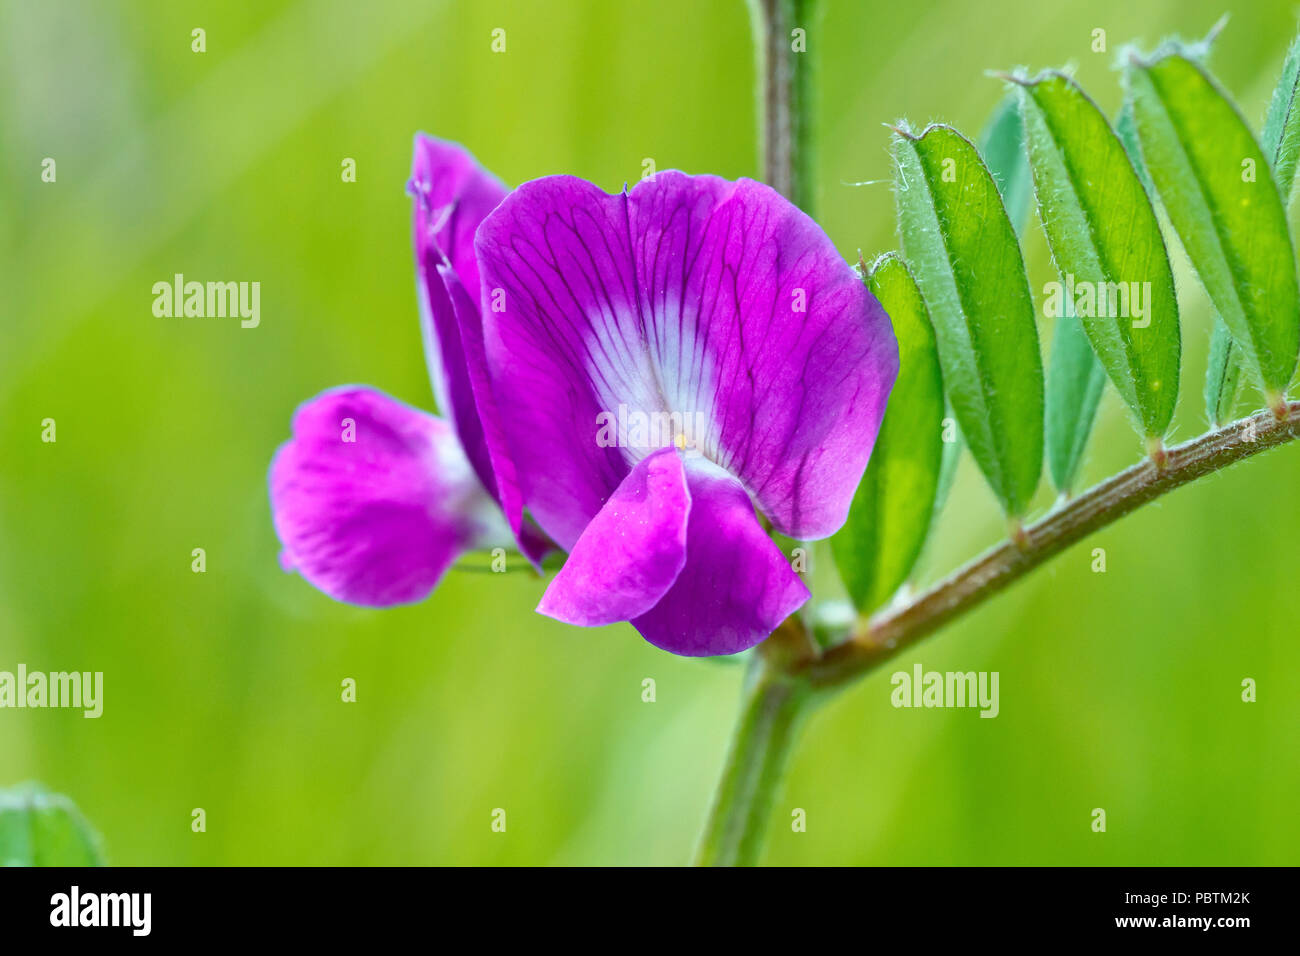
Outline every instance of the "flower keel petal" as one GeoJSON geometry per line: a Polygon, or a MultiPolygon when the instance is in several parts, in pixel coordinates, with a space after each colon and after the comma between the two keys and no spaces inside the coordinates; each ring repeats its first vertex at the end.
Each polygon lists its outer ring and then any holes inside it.
{"type": "Polygon", "coordinates": [[[649,611],[673,585],[686,562],[687,528],[691,502],[681,459],[674,449],[665,449],[642,460],[629,474],[579,538],[567,560],[543,596],[537,611],[564,622],[582,626],[597,626],[628,620],[649,611]]]}
{"type": "Polygon", "coordinates": [[[811,593],[791,567],[790,562],[760,526],[748,495],[734,478],[700,457],[686,458],[687,482],[692,499],[687,534],[687,560],[673,586],[652,609],[631,621],[647,641],[660,648],[683,656],[708,656],[738,653],[764,640],[786,618],[806,602],[811,593]]]}

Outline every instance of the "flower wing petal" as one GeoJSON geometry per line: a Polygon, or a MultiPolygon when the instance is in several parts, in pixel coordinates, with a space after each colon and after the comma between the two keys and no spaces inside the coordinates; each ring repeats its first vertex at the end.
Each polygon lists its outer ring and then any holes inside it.
{"type": "Polygon", "coordinates": [[[413,230],[417,262],[422,262],[427,248],[433,247],[452,264],[461,283],[477,297],[479,286],[479,273],[473,245],[476,230],[485,217],[500,203],[508,191],[502,182],[481,166],[475,157],[460,144],[435,138],[422,133],[415,137],[411,176],[407,189],[415,200],[413,230]]]}
{"type": "Polygon", "coordinates": [[[413,235],[417,272],[417,290],[426,358],[439,409],[452,420],[464,451],[484,487],[503,507],[522,553],[536,565],[554,545],[524,519],[514,464],[506,455],[506,444],[499,437],[500,414],[486,378],[482,323],[478,309],[480,278],[472,240],[480,222],[506,195],[507,189],[459,144],[417,134],[409,190],[414,200],[413,235]]]}
{"type": "Polygon", "coordinates": [[[490,529],[495,508],[477,480],[449,424],[366,387],[345,387],[324,393],[298,407],[293,419],[293,437],[279,449],[270,466],[269,486],[274,523],[283,547],[282,564],[334,599],[364,606],[383,607],[426,599],[448,567],[490,529]]]}

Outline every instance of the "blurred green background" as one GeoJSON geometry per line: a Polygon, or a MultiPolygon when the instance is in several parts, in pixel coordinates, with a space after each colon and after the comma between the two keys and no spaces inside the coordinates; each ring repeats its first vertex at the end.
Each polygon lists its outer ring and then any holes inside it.
{"type": "MultiPolygon", "coordinates": [[[[0,669],[103,670],[106,708],[98,721],[72,711],[0,710],[0,787],[33,778],[72,797],[102,832],[113,864],[681,863],[689,859],[727,744],[742,668],[659,653],[627,627],[572,629],[532,613],[543,584],[525,575],[452,573],[428,603],[383,613],[340,606],[278,569],[264,473],[298,403],[335,383],[369,383],[415,405],[433,407],[418,333],[405,180],[416,129],[462,141],[507,182],[570,171],[612,190],[640,177],[643,162],[732,177],[757,174],[749,22],[741,0],[611,2],[1,2],[0,33],[0,669]],[[261,327],[244,331],[234,319],[155,319],[150,286],[179,272],[196,279],[261,281],[261,327]],[[358,182],[340,182],[342,158],[356,158],[358,182]],[[42,158],[57,159],[57,183],[40,181],[42,158]],[[57,420],[57,444],[40,442],[42,419],[57,420]],[[340,702],[340,681],[357,680],[357,703],[340,702]],[[191,573],[193,548],[207,549],[207,573],[191,573]],[[206,29],[207,53],[191,53],[192,28],[206,29]],[[207,833],[190,832],[194,807],[207,810],[207,833]],[[507,52],[490,52],[491,30],[506,29],[507,52]],[[507,810],[507,833],[491,832],[493,808],[507,810]],[[641,702],[644,678],[657,681],[657,703],[641,702]]],[[[897,660],[897,669],[999,670],[1002,714],[892,709],[888,667],[836,698],[809,722],[773,819],[766,861],[774,863],[1280,864],[1297,862],[1300,723],[1295,558],[1300,532],[1300,448],[1288,448],[1196,484],[1096,535],[981,610],[897,660]],[[1108,833],[1090,831],[1092,808],[1107,809],[1108,833]],[[1091,573],[1092,548],[1106,548],[1108,573],[1091,573]],[[1239,701],[1244,677],[1258,681],[1258,703],[1239,701]],[[807,833],[790,832],[793,807],[807,811],[807,833]]],[[[1099,0],[1088,4],[828,1],[807,42],[821,69],[819,218],[848,258],[894,247],[893,200],[889,180],[886,121],[946,119],[974,136],[1003,92],[984,70],[1074,64],[1085,87],[1113,116],[1120,100],[1113,53],[1126,40],[1202,34],[1226,9],[1233,13],[1211,63],[1253,123],[1260,120],[1295,24],[1290,2],[1099,0]],[[1093,29],[1107,30],[1108,53],[1091,52],[1093,29]]],[[[992,498],[967,458],[927,564],[938,575],[996,539],[1003,527],[992,498]]],[[[1177,251],[1185,360],[1176,441],[1204,430],[1201,390],[1210,319],[1204,296],[1177,251]]],[[[1106,398],[1084,477],[1089,483],[1137,459],[1141,449],[1112,391],[1106,398]]],[[[1025,232],[1035,294],[1052,272],[1038,224],[1025,232]]]]}

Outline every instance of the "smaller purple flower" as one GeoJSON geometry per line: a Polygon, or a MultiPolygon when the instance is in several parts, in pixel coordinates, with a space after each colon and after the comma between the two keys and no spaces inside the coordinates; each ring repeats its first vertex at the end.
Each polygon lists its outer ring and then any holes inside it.
{"type": "Polygon", "coordinates": [[[499,502],[517,499],[512,463],[490,454],[485,435],[496,427],[493,403],[476,398],[469,355],[479,359],[472,368],[482,370],[482,329],[476,303],[479,280],[472,239],[480,222],[507,193],[461,146],[421,135],[417,136],[409,191],[414,198],[413,236],[422,331],[433,389],[447,421],[412,408],[373,389],[353,385],[328,391],[300,406],[293,419],[293,437],[276,453],[268,476],[274,522],[283,547],[281,563],[336,600],[378,608],[426,599],[448,568],[466,551],[511,543],[513,530],[523,552],[535,563],[552,546],[529,522],[517,517],[511,529],[503,519],[499,502]]]}

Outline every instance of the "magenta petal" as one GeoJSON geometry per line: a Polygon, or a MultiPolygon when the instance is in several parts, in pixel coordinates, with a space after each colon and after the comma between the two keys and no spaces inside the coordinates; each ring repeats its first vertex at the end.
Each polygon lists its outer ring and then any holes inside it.
{"type": "Polygon", "coordinates": [[[695,427],[694,447],[741,481],[778,530],[799,537],[823,537],[839,529],[867,463],[897,370],[897,347],[886,314],[815,223],[776,192],[758,183],[662,172],[623,195],[611,195],[573,177],[550,177],[521,185],[482,223],[475,243],[483,282],[486,357],[497,399],[512,411],[502,430],[518,470],[525,504],[560,545],[570,546],[644,451],[603,448],[597,440],[601,412],[676,413],[695,427]]]}
{"type": "Polygon", "coordinates": [[[437,258],[436,249],[428,253],[427,271],[422,271],[419,297],[422,333],[429,371],[439,409],[452,423],[463,448],[481,482],[489,491],[496,491],[497,481],[473,387],[461,325],[463,320],[471,336],[476,334],[481,343],[480,322],[476,308],[464,290],[449,263],[431,261],[437,258]]]}
{"type": "Polygon", "coordinates": [[[701,457],[688,457],[685,465],[691,498],[686,562],[672,587],[652,609],[631,621],[645,638],[657,647],[683,656],[706,656],[731,654],[746,650],[766,638],[786,618],[806,602],[811,593],[792,568],[789,560],[761,528],[747,494],[736,480],[701,457]]]}
{"type": "Polygon", "coordinates": [[[660,173],[653,188],[633,190],[640,286],[659,296],[658,314],[695,328],[691,342],[700,371],[682,384],[698,381],[699,406],[709,411],[717,432],[705,449],[713,460],[742,481],[777,531],[810,540],[828,536],[841,528],[868,461],[898,369],[897,344],[887,315],[815,221],[767,186],[747,179],[731,184],[712,179],[707,188],[712,205],[699,198],[705,189],[680,173],[660,173]]]}
{"type": "Polygon", "coordinates": [[[270,495],[275,527],[283,546],[281,561],[333,599],[366,606],[382,607],[419,601],[428,596],[448,567],[492,528],[495,508],[479,483],[447,423],[368,388],[346,387],[327,392],[301,405],[293,417],[293,437],[279,449],[270,467],[270,495]]]}
{"type": "Polygon", "coordinates": [[[416,136],[409,191],[413,198],[413,237],[422,332],[431,380],[440,411],[452,421],[468,456],[485,487],[495,493],[497,485],[483,431],[469,367],[471,357],[466,351],[481,350],[482,330],[477,308],[479,276],[473,248],[473,236],[483,218],[499,203],[507,190],[462,147],[421,134],[416,136]]]}
{"type": "Polygon", "coordinates": [[[484,487],[502,505],[522,552],[536,565],[553,544],[524,521],[515,470],[502,439],[488,440],[499,433],[499,413],[486,376],[482,324],[478,309],[479,279],[472,237],[482,219],[506,195],[506,188],[459,145],[418,134],[408,190],[414,198],[413,235],[418,278],[417,289],[426,357],[439,409],[451,420],[469,460],[484,487]]]}
{"type": "MultiPolygon", "coordinates": [[[[606,397],[597,393],[597,382],[619,382],[623,363],[636,360],[622,350],[621,324],[636,314],[635,284],[622,197],[610,197],[594,186],[574,177],[557,176],[526,183],[507,198],[480,228],[476,244],[483,278],[482,307],[487,365],[497,403],[511,413],[501,418],[505,455],[515,462],[524,502],[542,529],[568,551],[624,479],[633,464],[618,447],[603,447],[598,441],[598,415],[610,406],[606,397]],[[603,352],[599,337],[608,330],[611,352],[603,352]],[[596,368],[597,358],[611,369],[596,368]]],[[[636,387],[644,377],[637,370],[628,375],[627,387],[636,387]]]]}
{"type": "Polygon", "coordinates": [[[673,585],[686,560],[687,524],[691,501],[681,460],[675,449],[665,449],[645,458],[634,468],[581,535],[565,563],[547,589],[537,611],[564,622],[582,626],[598,626],[631,619],[651,609],[673,585]]]}
{"type": "Polygon", "coordinates": [[[493,175],[482,167],[471,153],[459,144],[434,138],[422,133],[415,137],[411,176],[407,189],[415,200],[414,239],[417,263],[424,261],[424,253],[432,246],[451,263],[461,283],[477,301],[479,286],[479,273],[473,246],[476,230],[484,218],[497,206],[507,193],[506,187],[493,175]]]}

